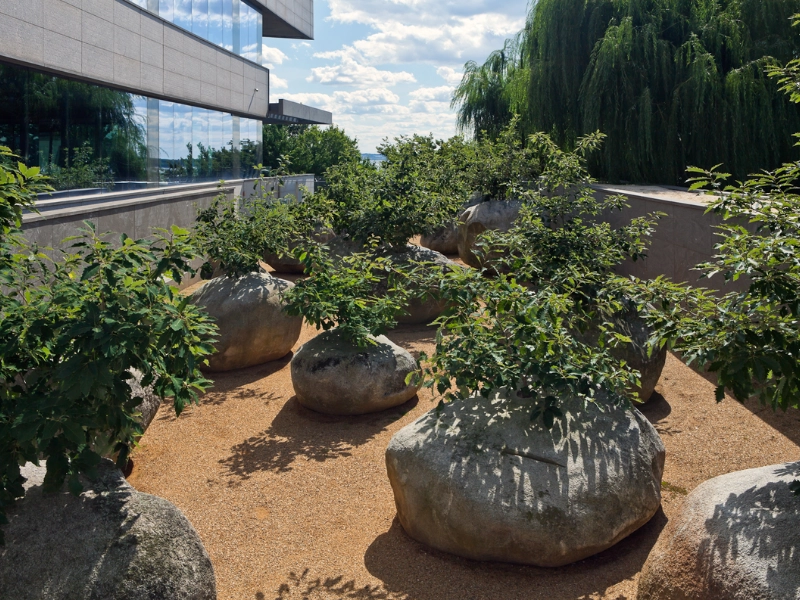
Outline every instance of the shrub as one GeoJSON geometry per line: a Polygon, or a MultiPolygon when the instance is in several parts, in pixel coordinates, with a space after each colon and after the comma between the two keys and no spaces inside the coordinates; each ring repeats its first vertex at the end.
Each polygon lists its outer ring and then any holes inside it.
{"type": "Polygon", "coordinates": [[[370,238],[376,238],[382,247],[403,249],[412,237],[432,233],[453,220],[459,209],[468,198],[470,192],[465,175],[472,161],[470,147],[459,138],[445,142],[422,136],[397,138],[393,144],[385,143],[380,149],[388,158],[377,166],[366,163],[340,165],[329,170],[326,175],[328,186],[323,192],[334,205],[333,229],[363,244],[370,238]]]}
{"type": "MultiPolygon", "coordinates": [[[[210,385],[197,368],[212,351],[215,327],[208,317],[170,286],[168,277],[178,282],[196,254],[189,242],[189,232],[175,228],[151,241],[123,237],[114,245],[91,228],[73,240],[72,251],[56,261],[25,242],[19,233],[21,207],[31,207],[35,193],[48,189],[37,169],[0,167],[0,216],[3,228],[0,277],[4,292],[0,297],[0,523],[5,519],[5,509],[24,493],[20,464],[47,460],[45,490],[56,490],[68,477],[70,490],[77,494],[81,489],[78,473],[93,476],[102,455],[111,450],[122,468],[126,465],[131,447],[143,431],[135,412],[142,399],[134,396],[129,381],[139,374],[144,388],[152,384],[158,397],[171,398],[177,414],[210,385]]],[[[5,158],[10,158],[7,149],[0,149],[5,158]]]]}
{"type": "Polygon", "coordinates": [[[282,256],[291,253],[293,246],[299,243],[302,247],[321,228],[326,227],[329,217],[330,205],[323,195],[306,194],[302,201],[290,196],[277,200],[262,178],[261,195],[246,200],[241,198],[227,199],[225,195],[218,196],[207,209],[199,211],[194,231],[194,237],[206,260],[201,270],[204,278],[210,278],[218,266],[227,276],[234,277],[259,270],[265,253],[270,253],[282,256]]]}
{"type": "Polygon", "coordinates": [[[485,232],[479,239],[479,248],[505,267],[491,280],[474,271],[448,273],[440,287],[452,308],[440,319],[435,351],[426,369],[427,385],[433,385],[445,400],[464,398],[478,391],[487,398],[492,390],[503,388],[531,402],[532,418],[541,417],[548,428],[561,413],[558,400],[566,393],[596,403],[628,403],[628,390],[638,385],[639,374],[611,351],[618,345],[633,342],[615,323],[614,316],[628,311],[632,302],[639,301],[639,310],[647,309],[642,288],[649,291],[651,284],[617,277],[613,270],[625,259],[643,256],[657,215],[641,218],[616,230],[600,220],[605,212],[625,207],[624,198],[615,195],[600,201],[595,195],[585,165],[586,154],[597,148],[603,139],[599,133],[581,139],[575,152],[563,152],[545,134],[532,135],[525,153],[541,171],[537,180],[510,187],[525,204],[519,219],[509,233],[485,232]],[[597,330],[596,343],[585,343],[581,334],[591,327],[597,330]]]}
{"type": "Polygon", "coordinates": [[[304,264],[308,277],[299,281],[285,294],[286,310],[290,315],[301,315],[318,329],[329,330],[336,326],[349,342],[361,347],[374,343],[369,336],[379,335],[396,325],[396,317],[403,309],[410,295],[405,284],[406,274],[402,273],[388,258],[375,256],[374,252],[357,253],[334,261],[320,245],[311,245],[308,250],[296,249],[296,255],[304,264]],[[380,285],[386,285],[387,293],[377,294],[376,288],[380,285]]]}

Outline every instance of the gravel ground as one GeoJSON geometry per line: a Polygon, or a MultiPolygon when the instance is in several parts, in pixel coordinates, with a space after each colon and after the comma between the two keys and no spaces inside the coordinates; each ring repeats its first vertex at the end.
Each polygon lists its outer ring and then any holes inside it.
{"type": "MultiPolygon", "coordinates": [[[[163,406],[134,455],[135,466],[130,481],[137,489],[169,499],[183,511],[199,533],[215,567],[219,599],[415,599],[420,600],[634,598],[637,576],[661,529],[689,491],[708,478],[741,469],[800,459],[800,416],[797,411],[777,415],[756,406],[743,406],[729,398],[717,405],[712,384],[670,355],[653,401],[643,411],[661,433],[667,449],[663,507],[651,522],[607,552],[564,568],[547,569],[468,561],[429,549],[406,537],[398,523],[383,453],[393,433],[434,406],[428,392],[398,408],[369,416],[344,418],[319,415],[301,407],[293,398],[289,367],[290,356],[273,363],[215,376],[216,385],[198,407],[188,409],[177,419],[169,406],[163,406]]],[[[433,349],[434,329],[417,326],[395,330],[389,337],[412,352],[433,349]]],[[[316,334],[314,329],[305,326],[297,347],[316,334]]]]}

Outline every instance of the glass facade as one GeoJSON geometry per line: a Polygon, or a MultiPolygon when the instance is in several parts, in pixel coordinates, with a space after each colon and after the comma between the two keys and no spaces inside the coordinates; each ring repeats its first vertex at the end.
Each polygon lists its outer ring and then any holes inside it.
{"type": "Polygon", "coordinates": [[[262,162],[262,124],[260,120],[246,119],[215,111],[149,98],[94,85],[63,79],[24,68],[0,63],[0,145],[9,146],[27,164],[41,167],[57,189],[91,189],[121,190],[160,185],[246,178],[256,175],[254,166],[262,162]]]}
{"type": "Polygon", "coordinates": [[[234,53],[260,65],[262,64],[262,44],[263,18],[260,12],[242,0],[129,0],[146,10],[153,12],[165,20],[174,24],[234,53]]]}

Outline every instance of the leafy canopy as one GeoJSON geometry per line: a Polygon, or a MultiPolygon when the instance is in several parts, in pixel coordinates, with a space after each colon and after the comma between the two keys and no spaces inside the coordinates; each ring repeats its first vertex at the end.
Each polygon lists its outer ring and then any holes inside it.
{"type": "MultiPolygon", "coordinates": [[[[115,454],[119,465],[126,466],[129,452],[142,431],[137,407],[143,399],[134,395],[130,383],[134,378],[163,398],[171,398],[177,414],[210,384],[197,368],[213,350],[212,344],[216,329],[208,317],[170,286],[169,279],[179,282],[196,255],[187,232],[176,227],[149,240],[133,240],[123,235],[117,245],[90,229],[74,239],[70,251],[55,260],[26,242],[19,231],[22,207],[33,208],[35,193],[48,190],[45,179],[34,169],[0,165],[0,282],[3,291],[0,295],[0,524],[5,523],[5,510],[24,493],[20,465],[47,460],[46,490],[57,490],[67,478],[72,493],[81,491],[80,472],[92,476],[102,456],[115,454]]],[[[12,158],[7,149],[0,148],[4,160],[12,158]]]]}

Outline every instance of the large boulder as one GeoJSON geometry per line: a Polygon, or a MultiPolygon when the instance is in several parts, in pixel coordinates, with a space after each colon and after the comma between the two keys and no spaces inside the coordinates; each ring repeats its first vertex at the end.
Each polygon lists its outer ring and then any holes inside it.
{"type": "Polygon", "coordinates": [[[430,234],[421,236],[420,243],[421,246],[443,254],[458,254],[458,224],[454,222],[446,226],[441,228],[430,234]]]}
{"type": "MultiPolygon", "coordinates": [[[[423,290],[422,294],[412,299],[405,308],[405,312],[397,316],[397,321],[401,324],[421,324],[430,322],[442,314],[447,307],[447,302],[437,294],[438,286],[433,289],[423,290]]],[[[423,262],[430,263],[435,267],[440,267],[444,270],[463,269],[464,267],[449,259],[439,252],[418,246],[409,244],[406,250],[401,252],[392,252],[386,256],[397,266],[405,265],[412,267],[414,263],[419,263],[423,262]]],[[[377,287],[376,293],[381,294],[386,293],[386,286],[385,282],[377,287]]]]}
{"type": "Polygon", "coordinates": [[[458,252],[461,259],[467,264],[476,268],[486,267],[491,263],[492,253],[480,259],[475,253],[475,242],[479,235],[487,230],[509,231],[519,215],[522,204],[516,200],[506,200],[504,201],[485,201],[468,208],[459,216],[458,235],[458,252]]]}
{"type": "Polygon", "coordinates": [[[28,464],[24,469],[26,496],[8,511],[9,524],[4,526],[5,545],[0,547],[0,598],[19,600],[138,600],[145,598],[164,600],[212,600],[217,597],[213,567],[197,533],[183,514],[169,501],[134,490],[111,462],[106,460],[100,465],[100,477],[94,482],[83,479],[84,491],[77,498],[65,490],[52,496],[41,493],[45,469],[28,464]]]}
{"type": "Polygon", "coordinates": [[[373,337],[374,345],[359,347],[345,340],[339,332],[334,329],[317,336],[302,346],[293,357],[291,363],[291,377],[297,400],[301,405],[318,412],[336,415],[355,415],[379,411],[403,404],[415,396],[418,388],[415,384],[406,382],[407,375],[419,369],[415,359],[405,350],[383,336],[373,337]]]}
{"type": "Polygon", "coordinates": [[[677,515],[672,517],[649,556],[639,578],[637,600],[739,600],[800,599],[800,498],[792,493],[789,485],[800,477],[800,462],[745,470],[716,477],[701,484],[686,497],[677,515]]]}
{"type": "Polygon", "coordinates": [[[191,295],[191,301],[205,309],[215,320],[219,328],[219,337],[215,344],[216,352],[209,359],[208,371],[226,371],[260,364],[281,358],[290,352],[299,337],[302,325],[302,316],[290,316],[285,312],[282,299],[284,294],[293,284],[265,273],[254,273],[234,278],[223,276],[211,280],[191,295]]]}
{"type": "Polygon", "coordinates": [[[531,404],[497,393],[491,401],[477,396],[432,410],[395,434],[386,450],[386,463],[400,522],[409,536],[434,548],[471,559],[556,567],[577,561],[607,549],[647,523],[659,508],[665,448],[657,432],[638,410],[609,406],[601,410],[591,403],[585,410],[580,399],[567,399],[559,406],[568,415],[549,430],[531,420],[531,404]]]}
{"type": "MultiPolygon", "coordinates": [[[[610,354],[619,360],[625,360],[628,366],[640,372],[640,385],[632,390],[637,396],[639,402],[644,403],[650,399],[659,380],[666,361],[667,351],[666,346],[650,352],[648,342],[654,331],[639,314],[632,302],[627,302],[626,309],[609,318],[607,323],[613,327],[614,331],[630,338],[630,343],[622,342],[610,349],[610,354]]],[[[592,323],[584,333],[576,333],[577,338],[590,345],[596,345],[600,336],[599,323],[592,323]]]]}
{"type": "MultiPolygon", "coordinates": [[[[289,243],[289,253],[281,255],[276,253],[266,252],[263,257],[264,262],[273,268],[276,272],[281,273],[300,274],[304,273],[304,266],[302,262],[295,258],[292,253],[299,246],[301,241],[289,243]]],[[[314,241],[325,244],[334,238],[335,234],[329,229],[321,229],[312,236],[314,241]]]]}

